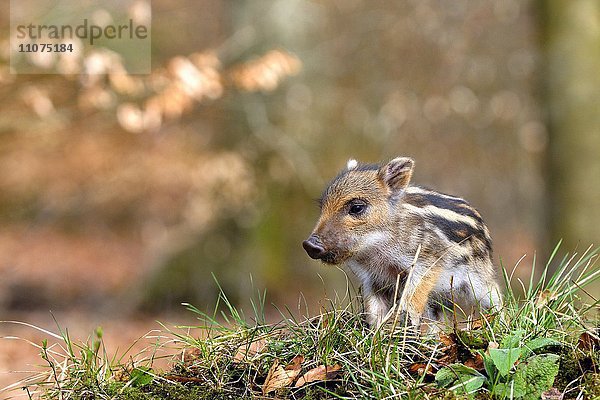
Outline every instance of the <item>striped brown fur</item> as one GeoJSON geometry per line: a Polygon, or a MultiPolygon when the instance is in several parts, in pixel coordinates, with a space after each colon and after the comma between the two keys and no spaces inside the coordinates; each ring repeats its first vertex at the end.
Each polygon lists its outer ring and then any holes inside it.
{"type": "Polygon", "coordinates": [[[491,256],[492,242],[488,229],[478,211],[461,198],[410,185],[414,164],[411,158],[398,157],[383,165],[360,164],[353,160],[326,187],[320,199],[321,215],[311,235],[303,244],[309,256],[329,264],[345,264],[361,280],[367,320],[371,325],[378,326],[383,323],[394,302],[394,292],[405,301],[398,305],[416,325],[423,319],[437,321],[442,318],[442,308],[448,309],[454,298],[455,303],[450,308],[463,310],[468,315],[481,308],[487,309],[501,305],[501,300],[491,256]],[[401,284],[396,292],[395,285],[397,281],[401,284]]]}

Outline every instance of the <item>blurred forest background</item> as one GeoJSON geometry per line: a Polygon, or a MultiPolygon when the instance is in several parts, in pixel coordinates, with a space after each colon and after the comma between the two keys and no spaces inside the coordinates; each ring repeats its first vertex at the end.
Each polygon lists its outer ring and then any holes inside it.
{"type": "MultiPolygon", "coordinates": [[[[184,300],[210,311],[219,292],[212,273],[235,304],[246,307],[257,291],[267,290],[267,301],[296,310],[301,292],[314,313],[322,299],[346,288],[345,274],[310,260],[300,246],[319,215],[315,201],[326,182],[351,158],[372,162],[407,154],[416,160],[415,182],[466,198],[482,212],[494,237],[496,263],[512,267],[523,254],[528,255],[516,275],[528,279],[534,252],[543,261],[560,237],[565,239],[564,251],[600,243],[600,3],[595,1],[473,1],[272,0],[264,1],[152,0],[152,75],[127,75],[107,53],[87,54],[78,65],[32,57],[31,62],[52,75],[14,75],[9,72],[8,1],[0,9],[0,318],[46,322],[49,309],[58,317],[77,309],[96,325],[111,317],[137,318],[181,311],[184,300]]],[[[131,9],[134,18],[148,17],[149,1],[140,0],[131,9]]]]}

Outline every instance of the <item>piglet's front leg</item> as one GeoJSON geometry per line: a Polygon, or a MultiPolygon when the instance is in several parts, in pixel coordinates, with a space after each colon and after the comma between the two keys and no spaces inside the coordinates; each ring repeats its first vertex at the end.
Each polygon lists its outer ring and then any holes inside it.
{"type": "Polygon", "coordinates": [[[378,328],[382,325],[384,321],[386,316],[390,310],[390,306],[388,302],[385,297],[380,294],[374,293],[368,293],[370,294],[365,294],[364,303],[366,318],[368,325],[373,328],[378,328]]]}
{"type": "Polygon", "coordinates": [[[440,267],[434,266],[429,267],[419,264],[415,264],[409,273],[399,304],[400,310],[407,313],[412,325],[419,326],[422,318],[426,312],[432,291],[435,286],[440,274],[440,267]]]}

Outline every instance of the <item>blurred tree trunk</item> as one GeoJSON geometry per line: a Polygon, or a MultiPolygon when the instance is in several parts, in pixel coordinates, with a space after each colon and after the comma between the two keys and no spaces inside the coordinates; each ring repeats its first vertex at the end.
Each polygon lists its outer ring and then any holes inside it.
{"type": "MultiPolygon", "coordinates": [[[[281,182],[273,178],[273,164],[282,175],[300,150],[292,135],[280,129],[274,121],[285,119],[286,88],[282,87],[267,96],[263,93],[252,93],[233,99],[228,121],[231,125],[226,132],[239,131],[240,126],[246,127],[232,140],[253,148],[252,160],[264,201],[258,204],[259,221],[247,231],[248,239],[245,251],[245,269],[258,281],[258,287],[269,288],[270,300],[280,304],[291,298],[295,301],[297,286],[298,282],[289,278],[293,268],[292,264],[301,250],[300,239],[295,239],[292,227],[297,224],[296,220],[303,214],[296,211],[305,205],[296,203],[304,198],[299,185],[290,184],[285,177],[281,182]]],[[[252,40],[247,43],[246,53],[261,55],[272,49],[282,48],[294,52],[302,48],[302,43],[307,34],[305,21],[309,20],[305,3],[297,0],[270,0],[272,1],[241,2],[232,9],[232,23],[234,32],[252,32],[252,40]]]]}
{"type": "Polygon", "coordinates": [[[570,252],[577,246],[579,253],[591,244],[600,245],[600,2],[596,0],[551,0],[543,3],[547,60],[546,92],[549,109],[550,135],[550,196],[551,208],[550,219],[551,235],[555,242],[561,237],[564,241],[563,249],[570,252]]]}

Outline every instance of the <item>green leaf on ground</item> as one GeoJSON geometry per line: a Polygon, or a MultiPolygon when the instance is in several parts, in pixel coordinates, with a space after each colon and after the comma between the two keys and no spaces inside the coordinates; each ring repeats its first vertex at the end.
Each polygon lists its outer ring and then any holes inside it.
{"type": "Polygon", "coordinates": [[[137,387],[141,387],[150,384],[153,380],[153,376],[151,375],[152,369],[148,367],[135,367],[131,372],[131,377],[132,385],[137,387]]]}
{"type": "Polygon", "coordinates": [[[507,348],[505,349],[489,349],[490,356],[495,366],[502,376],[506,376],[519,358],[521,354],[521,348],[507,348]]]}
{"type": "Polygon", "coordinates": [[[435,380],[438,386],[439,387],[450,387],[447,389],[454,391],[458,394],[472,393],[482,387],[486,379],[485,376],[474,369],[461,364],[453,364],[443,368],[436,373],[435,380]]]}
{"type": "Polygon", "coordinates": [[[546,338],[540,337],[542,338],[536,338],[526,342],[522,351],[522,357],[524,358],[529,356],[533,352],[539,349],[549,346],[560,346],[561,344],[560,342],[554,339],[550,338],[546,338]]]}
{"type": "Polygon", "coordinates": [[[526,367],[518,368],[517,372],[519,375],[524,376],[524,382],[526,385],[526,393],[524,397],[527,399],[537,399],[540,397],[541,393],[551,388],[559,369],[559,364],[560,356],[553,354],[542,354],[529,358],[526,367]]]}
{"type": "Polygon", "coordinates": [[[504,349],[515,348],[520,347],[520,343],[525,333],[525,331],[521,329],[517,330],[516,330],[507,336],[504,337],[500,344],[499,348],[504,349]]]}
{"type": "Polygon", "coordinates": [[[558,372],[560,356],[552,354],[535,355],[528,359],[527,363],[520,364],[517,368],[513,380],[507,383],[500,383],[495,386],[493,390],[493,394],[502,398],[522,398],[526,400],[540,399],[541,393],[551,388],[558,372]]]}

